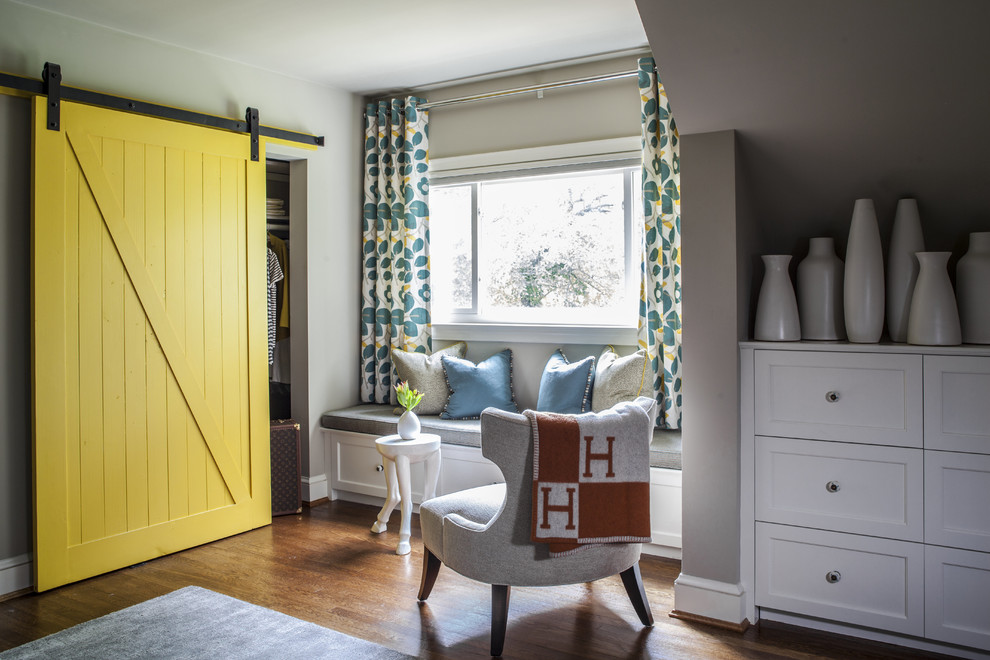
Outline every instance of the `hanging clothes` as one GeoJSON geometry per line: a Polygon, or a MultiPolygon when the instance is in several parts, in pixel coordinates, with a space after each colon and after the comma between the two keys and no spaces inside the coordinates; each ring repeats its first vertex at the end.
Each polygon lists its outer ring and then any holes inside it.
{"type": "Polygon", "coordinates": [[[269,247],[275,252],[283,273],[283,279],[278,286],[278,309],[276,330],[278,342],[289,337],[289,246],[287,242],[269,232],[268,237],[269,247]]]}
{"type": "Polygon", "coordinates": [[[267,259],[268,265],[268,362],[270,366],[273,362],[274,350],[276,339],[277,311],[277,283],[284,279],[284,275],[278,259],[274,251],[269,246],[267,259]]]}

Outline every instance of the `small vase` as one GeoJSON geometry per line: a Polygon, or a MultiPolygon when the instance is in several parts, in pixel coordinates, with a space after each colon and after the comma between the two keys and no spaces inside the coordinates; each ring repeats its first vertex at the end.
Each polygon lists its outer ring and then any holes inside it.
{"type": "Polygon", "coordinates": [[[897,206],[888,254],[886,286],[886,321],[890,339],[895,342],[906,342],[910,305],[919,268],[915,253],[924,251],[924,243],[917,203],[915,199],[900,199],[897,206]]]}
{"type": "Polygon", "coordinates": [[[419,436],[421,428],[421,424],[417,415],[412,410],[407,410],[401,414],[397,424],[397,429],[398,433],[403,440],[412,440],[419,436]]]}
{"type": "Polygon", "coordinates": [[[961,343],[960,321],[955,297],[947,271],[947,262],[951,252],[917,252],[920,269],[911,302],[908,329],[908,343],[919,345],[957,345],[961,343]]]}
{"type": "Polygon", "coordinates": [[[800,324],[796,298],[788,271],[788,265],[791,259],[791,255],[762,255],[766,271],[759,294],[754,335],[757,341],[798,341],[801,337],[800,324]]]}
{"type": "Polygon", "coordinates": [[[990,232],[977,232],[969,234],[969,250],[958,262],[956,268],[956,279],[958,310],[960,318],[962,339],[963,343],[982,344],[990,344],[990,232]]]}
{"type": "Polygon", "coordinates": [[[834,240],[829,237],[810,238],[808,255],[799,265],[797,271],[797,291],[801,333],[802,339],[817,340],[840,340],[846,337],[843,309],[843,282],[844,264],[836,255],[834,249],[834,240]]]}
{"type": "Polygon", "coordinates": [[[884,274],[882,250],[874,203],[869,199],[859,199],[855,202],[847,245],[843,289],[845,325],[849,341],[855,343],[878,343],[883,330],[885,300],[884,295],[884,274]]]}

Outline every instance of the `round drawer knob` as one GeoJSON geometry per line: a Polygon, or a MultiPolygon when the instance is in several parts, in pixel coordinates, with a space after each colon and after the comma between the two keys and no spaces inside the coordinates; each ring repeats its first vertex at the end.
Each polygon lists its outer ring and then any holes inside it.
{"type": "Polygon", "coordinates": [[[384,467],[382,464],[378,464],[376,467],[376,471],[379,472],[380,472],[384,471],[384,467]]]}
{"type": "Polygon", "coordinates": [[[840,489],[840,484],[836,481],[829,481],[825,486],[827,492],[832,493],[838,492],[840,489]]]}
{"type": "Polygon", "coordinates": [[[826,574],[825,578],[828,583],[833,584],[837,583],[841,580],[841,576],[840,572],[836,571],[831,571],[826,574]]]}
{"type": "Polygon", "coordinates": [[[839,400],[839,393],[835,391],[830,391],[825,394],[826,401],[831,403],[835,402],[839,400]]]}

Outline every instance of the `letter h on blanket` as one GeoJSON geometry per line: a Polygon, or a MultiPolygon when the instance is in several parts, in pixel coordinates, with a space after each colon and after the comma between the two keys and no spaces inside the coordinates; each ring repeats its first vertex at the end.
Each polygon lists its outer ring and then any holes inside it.
{"type": "Polygon", "coordinates": [[[551,556],[570,554],[584,545],[609,543],[650,542],[649,485],[649,448],[653,421],[642,407],[631,402],[623,402],[604,412],[567,415],[525,411],[533,427],[534,449],[532,541],[549,543],[551,556]]]}

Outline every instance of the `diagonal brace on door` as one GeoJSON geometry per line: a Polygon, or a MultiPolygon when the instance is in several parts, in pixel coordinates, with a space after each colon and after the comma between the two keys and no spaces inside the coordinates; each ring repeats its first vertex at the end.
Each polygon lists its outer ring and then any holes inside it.
{"type": "Polygon", "coordinates": [[[123,213],[97,155],[86,135],[67,133],[68,140],[77,159],[126,271],[182,393],[216,464],[236,504],[248,501],[250,496],[248,487],[241,477],[237,464],[224,441],[220,428],[207,404],[205,394],[199,386],[184,353],[176,331],[172,325],[163,302],[157,294],[132,234],[126,224],[123,213]]]}

